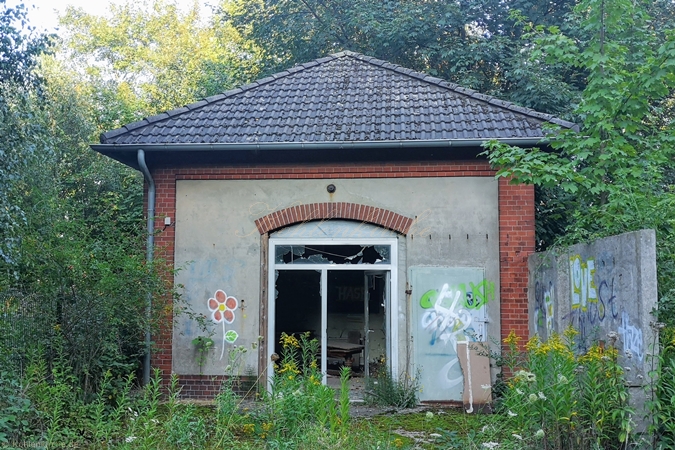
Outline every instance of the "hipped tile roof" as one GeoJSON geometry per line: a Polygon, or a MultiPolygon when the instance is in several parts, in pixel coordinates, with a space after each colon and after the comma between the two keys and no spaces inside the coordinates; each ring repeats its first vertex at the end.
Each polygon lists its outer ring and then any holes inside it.
{"type": "Polygon", "coordinates": [[[292,143],[365,142],[412,140],[452,140],[542,138],[546,134],[541,126],[547,122],[574,129],[575,124],[470,90],[434,77],[356,53],[345,51],[298,66],[252,83],[177,109],[135,122],[101,135],[101,143],[111,145],[292,143]]]}

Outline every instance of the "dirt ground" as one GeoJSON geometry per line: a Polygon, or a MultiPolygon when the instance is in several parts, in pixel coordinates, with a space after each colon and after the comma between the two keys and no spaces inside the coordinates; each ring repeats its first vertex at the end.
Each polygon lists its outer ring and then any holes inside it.
{"type": "MultiPolygon", "coordinates": [[[[444,405],[420,405],[414,408],[397,408],[389,406],[370,405],[360,400],[356,400],[351,402],[350,411],[350,415],[355,418],[373,417],[378,415],[399,414],[406,414],[437,410],[440,408],[447,409],[453,408],[452,406],[444,405]]],[[[254,410],[260,403],[252,399],[242,398],[239,407],[240,410],[254,410]]],[[[181,403],[189,403],[200,406],[214,406],[214,400],[182,399],[181,403]]]]}
{"type": "Polygon", "coordinates": [[[356,418],[373,417],[378,415],[397,414],[405,414],[429,411],[437,409],[436,407],[429,405],[421,405],[414,408],[396,408],[388,406],[375,406],[360,402],[353,402],[351,405],[350,412],[351,416],[356,418]]]}

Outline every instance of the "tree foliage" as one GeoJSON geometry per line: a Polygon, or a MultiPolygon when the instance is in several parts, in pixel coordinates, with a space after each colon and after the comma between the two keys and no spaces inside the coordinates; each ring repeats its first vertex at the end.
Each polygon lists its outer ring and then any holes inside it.
{"type": "Polygon", "coordinates": [[[643,4],[627,0],[584,0],[574,10],[574,19],[584,33],[585,39],[573,39],[556,27],[536,27],[531,29],[535,45],[530,55],[537,60],[552,64],[563,64],[587,72],[586,86],[575,114],[580,118],[580,131],[565,130],[552,135],[551,144],[556,152],[510,147],[494,143],[489,144],[489,160],[500,168],[498,175],[512,177],[514,182],[532,183],[544,188],[559,188],[569,207],[564,242],[569,243],[645,228],[656,228],[658,241],[659,286],[662,299],[662,316],[672,322],[675,318],[672,302],[675,271],[675,241],[673,237],[675,194],[672,172],[675,167],[675,117],[663,106],[672,101],[675,90],[675,26],[669,21],[670,29],[655,29],[653,20],[643,4]]]}
{"type": "Polygon", "coordinates": [[[23,171],[27,164],[46,150],[45,145],[47,138],[39,109],[40,98],[38,89],[42,82],[34,71],[40,55],[50,49],[50,37],[46,35],[38,35],[27,23],[27,9],[21,4],[12,8],[7,6],[5,0],[0,0],[0,135],[2,139],[0,143],[0,261],[9,262],[13,260],[20,238],[20,228],[25,221],[24,211],[11,199],[22,194],[16,188],[23,176],[23,171]]]}
{"type": "MultiPolygon", "coordinates": [[[[148,293],[156,294],[159,306],[168,289],[158,274],[162,264],[148,265],[145,260],[145,225],[142,213],[142,177],[132,170],[91,151],[88,144],[116,120],[114,108],[135,111],[134,106],[123,102],[117,97],[104,90],[54,56],[42,55],[38,62],[29,52],[24,77],[0,81],[0,132],[3,138],[0,145],[0,283],[0,365],[5,369],[20,367],[29,352],[40,346],[53,357],[55,336],[63,338],[62,350],[86,396],[96,390],[106,370],[110,369],[114,375],[125,374],[139,366],[139,357],[144,351],[144,333],[149,323],[145,313],[148,293]]],[[[3,41],[9,46],[8,52],[23,53],[18,38],[3,41]]]]}
{"type": "Polygon", "coordinates": [[[49,50],[53,36],[44,34],[36,33],[35,28],[30,26],[27,20],[28,8],[21,3],[11,8],[6,4],[6,0],[0,0],[0,82],[12,82],[22,86],[35,84],[39,81],[34,71],[40,55],[49,50]]]}
{"type": "Polygon", "coordinates": [[[120,6],[112,5],[108,17],[89,15],[82,10],[70,7],[61,19],[61,24],[66,30],[64,41],[73,68],[85,72],[106,105],[110,101],[127,107],[116,110],[122,113],[113,128],[148,115],[172,109],[222,91],[246,80],[254,70],[251,64],[254,54],[230,26],[215,27],[204,23],[196,3],[184,14],[173,1],[154,0],[151,5],[129,1],[120,6]]]}
{"type": "Polygon", "coordinates": [[[262,71],[267,74],[341,50],[356,51],[455,82],[488,94],[494,94],[546,112],[563,113],[577,93],[581,81],[572,71],[562,72],[559,67],[529,64],[523,57],[528,45],[521,40],[521,27],[516,25],[524,16],[546,25],[565,26],[566,15],[575,1],[569,0],[542,1],[524,0],[505,2],[494,0],[463,0],[456,2],[442,2],[422,0],[342,0],[336,1],[314,0],[225,0],[218,15],[224,23],[232,23],[244,37],[253,41],[263,52],[261,57],[262,71]]]}

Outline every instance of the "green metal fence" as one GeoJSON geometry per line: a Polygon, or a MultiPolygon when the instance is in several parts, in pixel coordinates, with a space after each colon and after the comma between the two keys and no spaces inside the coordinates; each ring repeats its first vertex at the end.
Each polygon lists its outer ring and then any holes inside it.
{"type": "Polygon", "coordinates": [[[17,290],[7,290],[0,292],[0,370],[17,370],[22,374],[29,354],[41,348],[44,350],[54,334],[56,324],[55,303],[54,299],[41,298],[33,294],[27,294],[17,290]]]}

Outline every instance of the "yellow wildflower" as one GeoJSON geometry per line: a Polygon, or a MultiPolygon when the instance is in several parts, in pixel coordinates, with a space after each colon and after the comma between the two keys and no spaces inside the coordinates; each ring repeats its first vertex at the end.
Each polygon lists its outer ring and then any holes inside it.
{"type": "Polygon", "coordinates": [[[531,338],[528,341],[525,346],[526,351],[532,351],[536,350],[540,346],[541,342],[538,336],[536,335],[531,338]]]}
{"type": "Polygon", "coordinates": [[[282,332],[280,340],[281,343],[284,348],[294,347],[295,348],[299,348],[300,344],[297,338],[293,335],[289,335],[284,332],[282,332]]]}
{"type": "Polygon", "coordinates": [[[571,341],[576,336],[579,334],[579,331],[575,329],[572,325],[569,325],[565,330],[563,333],[566,338],[571,341]]]}
{"type": "Polygon", "coordinates": [[[565,356],[569,359],[573,359],[574,355],[569,346],[558,333],[553,333],[547,342],[548,346],[548,351],[554,352],[563,356],[565,356]]]}
{"type": "Polygon", "coordinates": [[[504,340],[505,344],[517,346],[521,338],[517,336],[514,330],[511,330],[509,334],[504,340]]]}
{"type": "Polygon", "coordinates": [[[579,361],[586,363],[592,362],[603,361],[616,360],[618,355],[618,351],[614,347],[604,348],[598,345],[593,345],[585,354],[579,357],[579,361]]]}
{"type": "Polygon", "coordinates": [[[528,348],[529,351],[533,351],[536,355],[544,356],[548,354],[551,350],[551,348],[548,343],[537,342],[539,343],[533,348],[528,348]]]}
{"type": "Polygon", "coordinates": [[[284,362],[281,367],[281,368],[278,369],[278,373],[281,374],[287,373],[294,374],[299,374],[300,372],[295,362],[291,361],[292,362],[284,362]]]}

